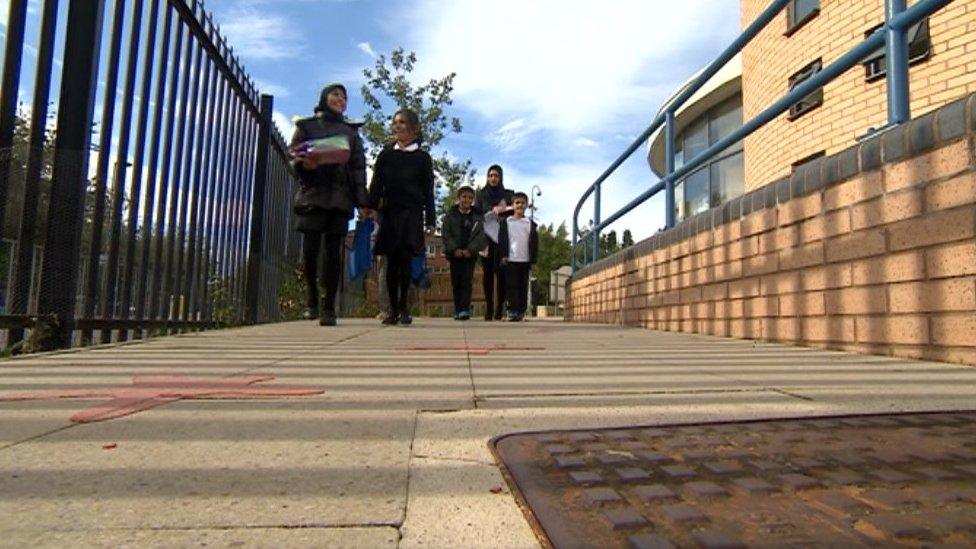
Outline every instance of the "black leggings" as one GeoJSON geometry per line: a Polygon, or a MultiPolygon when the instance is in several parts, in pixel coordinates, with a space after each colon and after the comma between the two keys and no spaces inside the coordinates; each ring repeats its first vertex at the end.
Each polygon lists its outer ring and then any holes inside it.
{"type": "Polygon", "coordinates": [[[499,263],[498,244],[489,241],[488,257],[482,257],[483,277],[483,290],[486,302],[486,309],[485,315],[488,319],[493,315],[495,319],[501,319],[505,306],[506,287],[505,270],[499,263]],[[497,296],[497,302],[493,298],[497,296]]]}
{"type": "Polygon", "coordinates": [[[387,261],[386,280],[390,303],[391,312],[394,316],[409,312],[407,303],[409,287],[411,282],[411,256],[406,253],[386,254],[387,261]]]}
{"type": "Polygon", "coordinates": [[[342,248],[345,235],[328,233],[306,232],[303,236],[303,250],[307,288],[308,307],[314,309],[319,307],[318,275],[319,271],[319,255],[323,241],[325,245],[325,252],[322,262],[323,280],[325,292],[325,297],[321,304],[324,310],[334,310],[337,291],[342,269],[342,248]]]}

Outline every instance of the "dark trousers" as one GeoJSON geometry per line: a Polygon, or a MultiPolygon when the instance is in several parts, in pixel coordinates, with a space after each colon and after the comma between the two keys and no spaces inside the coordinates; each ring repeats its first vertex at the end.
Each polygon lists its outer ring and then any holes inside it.
{"type": "Polygon", "coordinates": [[[307,282],[307,306],[312,309],[316,309],[320,307],[319,298],[318,276],[321,271],[325,292],[325,296],[321,303],[323,310],[334,311],[336,298],[342,267],[341,263],[344,235],[327,233],[311,232],[304,232],[303,237],[303,251],[305,271],[307,282]],[[319,256],[324,242],[325,253],[319,262],[319,256]]]}
{"type": "Polygon", "coordinates": [[[387,266],[386,275],[386,282],[389,296],[391,313],[395,316],[408,313],[408,294],[411,281],[411,270],[410,266],[411,258],[408,252],[399,253],[386,255],[387,266]]]}
{"type": "Polygon", "coordinates": [[[513,313],[521,316],[526,313],[527,303],[527,295],[529,284],[529,279],[531,268],[531,263],[525,262],[510,262],[505,267],[505,276],[507,283],[507,291],[509,307],[509,314],[513,313]]]}
{"type": "Polygon", "coordinates": [[[498,262],[498,244],[489,241],[488,252],[487,257],[482,257],[483,277],[483,285],[486,304],[486,310],[485,315],[487,319],[493,314],[495,319],[501,319],[504,308],[506,287],[505,278],[505,269],[500,266],[498,262]],[[494,298],[497,296],[497,304],[494,298]]]}
{"type": "Polygon", "coordinates": [[[462,311],[470,311],[474,270],[476,262],[474,258],[449,258],[451,278],[452,290],[454,302],[454,312],[458,313],[462,311]]]}

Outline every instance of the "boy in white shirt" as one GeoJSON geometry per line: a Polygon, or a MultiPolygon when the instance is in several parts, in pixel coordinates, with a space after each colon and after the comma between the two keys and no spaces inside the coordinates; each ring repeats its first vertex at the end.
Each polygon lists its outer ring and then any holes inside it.
{"type": "Polygon", "coordinates": [[[499,229],[499,251],[505,273],[508,307],[508,321],[523,321],[527,306],[527,296],[531,266],[537,261],[538,245],[538,236],[536,223],[524,216],[529,197],[524,193],[518,192],[513,195],[514,214],[501,222],[499,229]]]}

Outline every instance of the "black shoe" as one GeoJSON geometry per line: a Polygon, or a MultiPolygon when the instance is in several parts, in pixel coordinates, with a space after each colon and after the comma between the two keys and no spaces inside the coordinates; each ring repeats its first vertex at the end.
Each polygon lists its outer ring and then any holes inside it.
{"type": "Polygon", "coordinates": [[[337,326],[337,321],[335,313],[332,311],[324,310],[321,315],[319,321],[320,326],[337,326]]]}
{"type": "Polygon", "coordinates": [[[382,320],[382,324],[385,325],[396,325],[398,321],[398,315],[394,314],[390,314],[382,320]]]}
{"type": "Polygon", "coordinates": [[[412,324],[412,317],[407,313],[405,313],[401,315],[399,320],[400,324],[404,326],[408,326],[412,324]]]}
{"type": "Polygon", "coordinates": [[[315,318],[319,316],[318,308],[310,308],[312,307],[304,309],[302,313],[302,318],[305,320],[310,320],[315,318]]]}

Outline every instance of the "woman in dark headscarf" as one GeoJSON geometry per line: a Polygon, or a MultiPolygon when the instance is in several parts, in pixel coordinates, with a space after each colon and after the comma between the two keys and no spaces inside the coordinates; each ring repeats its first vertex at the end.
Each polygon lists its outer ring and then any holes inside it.
{"type": "Polygon", "coordinates": [[[430,155],[420,147],[421,139],[419,118],[415,112],[408,109],[402,109],[393,116],[394,143],[384,149],[377,157],[369,190],[370,205],[378,210],[380,226],[373,254],[386,256],[387,269],[386,278],[391,311],[382,324],[395,324],[410,325],[412,321],[407,300],[411,277],[411,258],[426,252],[424,232],[432,235],[435,225],[433,164],[430,155]]]}
{"type": "Polygon", "coordinates": [[[342,253],[349,222],[356,206],[366,206],[365,171],[366,164],[363,145],[357,127],[344,118],[347,101],[346,88],[340,84],[330,84],[323,89],[314,116],[296,121],[296,129],[291,141],[292,164],[302,185],[295,199],[295,212],[298,218],[297,230],[303,233],[303,250],[307,287],[307,308],[304,314],[305,318],[319,316],[320,325],[331,326],[336,324],[335,301],[342,268],[342,253]],[[324,245],[325,252],[322,264],[325,292],[324,298],[319,302],[318,276],[319,254],[324,245]]]}
{"type": "Polygon", "coordinates": [[[488,246],[486,255],[482,256],[483,278],[483,286],[486,303],[485,320],[500,320],[504,311],[506,289],[504,271],[500,262],[501,257],[498,248],[498,220],[511,214],[513,192],[503,187],[503,169],[497,164],[488,168],[486,185],[478,191],[474,206],[486,216],[485,232],[488,237],[488,246]]]}

